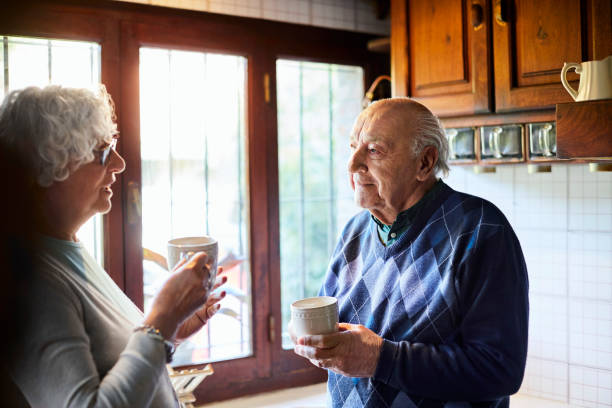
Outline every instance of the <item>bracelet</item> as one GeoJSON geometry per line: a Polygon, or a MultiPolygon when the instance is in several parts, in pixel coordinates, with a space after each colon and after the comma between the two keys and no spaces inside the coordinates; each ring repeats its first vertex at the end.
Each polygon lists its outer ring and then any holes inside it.
{"type": "Polygon", "coordinates": [[[165,339],[161,333],[158,329],[150,325],[142,325],[135,328],[132,332],[143,332],[148,335],[160,341],[164,344],[164,348],[166,355],[166,363],[170,363],[172,361],[175,350],[175,345],[171,342],[165,339]]]}

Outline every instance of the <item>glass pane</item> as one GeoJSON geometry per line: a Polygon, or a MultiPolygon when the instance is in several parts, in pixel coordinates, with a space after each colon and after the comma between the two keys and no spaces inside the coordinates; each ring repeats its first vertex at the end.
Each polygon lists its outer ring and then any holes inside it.
{"type": "MultiPolygon", "coordinates": [[[[234,257],[244,261],[224,271],[229,282],[223,287],[229,294],[221,303],[221,309],[205,328],[180,346],[176,352],[173,365],[186,365],[243,357],[252,354],[250,271],[248,233],[249,226],[246,182],[245,129],[245,91],[246,59],[242,57],[207,53],[191,52],[154,48],[140,48],[140,72],[143,247],[166,257],[166,244],[169,239],[184,236],[211,235],[219,239],[219,259],[234,257]]],[[[149,310],[154,296],[170,274],[147,255],[143,265],[145,313],[149,310]]]]}
{"type": "Polygon", "coordinates": [[[94,84],[100,82],[100,63],[97,44],[85,43],[77,43],[70,41],[61,41],[55,40],[51,42],[50,58],[51,56],[51,82],[55,84],[60,84],[65,86],[76,87],[88,86],[86,84],[94,84]]]}
{"type": "Polygon", "coordinates": [[[5,37],[0,37],[0,95],[4,96],[8,92],[7,88],[9,87],[5,83],[5,53],[8,53],[8,47],[4,46],[8,39],[5,37]]]}
{"type": "MultiPolygon", "coordinates": [[[[49,84],[55,84],[71,87],[83,87],[92,89],[101,81],[100,70],[100,45],[92,42],[57,40],[23,37],[0,36],[1,41],[0,54],[0,84],[4,96],[11,90],[32,86],[38,86],[43,87],[49,84]]],[[[102,216],[98,214],[85,223],[77,233],[79,239],[99,263],[103,266],[103,241],[102,216]]]]}
{"type": "Polygon", "coordinates": [[[49,40],[19,37],[8,37],[8,61],[4,61],[8,64],[9,90],[18,89],[30,86],[44,86],[50,84],[49,63],[49,40]]]}
{"type": "Polygon", "coordinates": [[[338,236],[345,223],[360,210],[353,202],[353,194],[348,181],[347,165],[350,154],[349,139],[352,124],[361,110],[361,99],[363,95],[363,71],[360,67],[286,60],[277,60],[278,154],[279,176],[282,328],[284,349],[292,347],[287,331],[287,324],[290,318],[290,305],[293,301],[304,297],[315,296],[318,292],[338,236]]]}

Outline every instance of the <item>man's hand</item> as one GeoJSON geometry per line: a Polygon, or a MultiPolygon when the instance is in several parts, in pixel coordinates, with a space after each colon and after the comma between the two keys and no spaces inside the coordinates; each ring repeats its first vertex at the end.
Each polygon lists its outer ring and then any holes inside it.
{"type": "Polygon", "coordinates": [[[383,339],[365,326],[345,323],[339,323],[339,332],[331,334],[306,336],[299,338],[294,349],[295,353],[308,359],[315,365],[321,368],[329,369],[334,372],[349,377],[372,377],[375,372],[378,362],[383,339]]]}

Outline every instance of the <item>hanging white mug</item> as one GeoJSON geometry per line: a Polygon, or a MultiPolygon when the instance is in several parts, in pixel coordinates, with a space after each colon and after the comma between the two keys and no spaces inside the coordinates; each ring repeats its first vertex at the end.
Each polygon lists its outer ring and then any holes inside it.
{"type": "Polygon", "coordinates": [[[575,101],[581,101],[605,99],[612,98],[612,55],[601,60],[589,61],[581,63],[564,63],[561,73],[561,81],[564,87],[575,101]],[[579,86],[577,92],[568,82],[566,76],[567,72],[573,68],[580,76],[579,86]]]}

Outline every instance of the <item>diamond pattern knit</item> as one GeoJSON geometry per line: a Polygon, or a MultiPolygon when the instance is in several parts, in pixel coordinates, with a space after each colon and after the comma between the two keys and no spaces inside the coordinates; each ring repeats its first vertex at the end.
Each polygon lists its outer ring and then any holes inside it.
{"type": "Polygon", "coordinates": [[[398,240],[388,247],[382,245],[377,234],[376,225],[367,211],[358,214],[346,225],[331,260],[321,294],[338,297],[341,322],[365,325],[385,339],[376,371],[372,378],[348,378],[329,371],[328,391],[332,407],[440,407],[508,407],[509,395],[517,391],[522,380],[526,360],[528,317],[528,289],[527,272],[520,245],[508,221],[494,205],[480,198],[457,192],[444,184],[441,191],[428,206],[422,209],[413,224],[398,240]]]}

